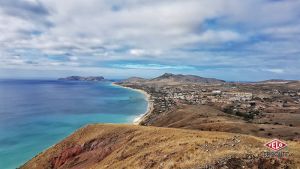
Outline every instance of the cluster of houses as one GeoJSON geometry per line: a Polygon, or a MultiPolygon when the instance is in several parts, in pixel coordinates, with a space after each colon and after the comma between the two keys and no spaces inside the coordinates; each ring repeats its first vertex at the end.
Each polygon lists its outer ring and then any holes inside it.
{"type": "Polygon", "coordinates": [[[242,102],[245,101],[249,101],[253,99],[253,94],[249,92],[228,91],[217,90],[203,89],[199,89],[197,90],[193,89],[177,88],[179,87],[174,88],[166,87],[162,87],[160,91],[161,93],[165,93],[165,99],[172,99],[176,101],[185,102],[193,104],[204,104],[209,102],[213,102],[227,103],[229,104],[238,101],[242,102]]]}
{"type": "Polygon", "coordinates": [[[202,88],[186,86],[166,86],[158,88],[156,87],[150,87],[145,85],[143,86],[134,86],[134,88],[138,88],[143,90],[151,94],[151,101],[154,102],[154,112],[161,113],[170,110],[174,106],[180,103],[197,105],[198,104],[209,104],[220,105],[218,104],[227,105],[232,105],[233,103],[238,106],[234,109],[249,109],[249,107],[253,107],[251,101],[253,98],[253,94],[249,92],[243,92],[228,90],[221,90],[206,88],[202,88]]]}
{"type": "Polygon", "coordinates": [[[285,92],[277,90],[272,90],[260,92],[258,91],[249,92],[249,90],[242,90],[236,87],[232,86],[214,86],[192,85],[163,86],[157,87],[158,86],[140,85],[133,85],[129,87],[141,89],[145,91],[151,95],[151,100],[154,104],[154,112],[161,113],[167,111],[171,109],[179,103],[190,104],[196,105],[199,104],[206,104],[213,105],[219,107],[223,110],[224,107],[231,107],[232,112],[246,113],[263,111],[267,107],[283,107],[288,104],[285,101],[278,102],[279,99],[273,96],[277,95],[284,96],[288,95],[289,97],[296,98],[300,99],[300,92],[290,91],[285,92]]]}

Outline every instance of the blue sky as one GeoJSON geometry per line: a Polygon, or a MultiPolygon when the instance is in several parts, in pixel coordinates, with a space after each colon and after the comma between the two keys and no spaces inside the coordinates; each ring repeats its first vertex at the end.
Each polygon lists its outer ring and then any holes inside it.
{"type": "Polygon", "coordinates": [[[300,0],[142,0],[39,0],[0,0],[0,78],[53,78],[71,75],[102,75],[109,78],[125,78],[131,76],[153,77],[166,72],[189,74],[231,80],[251,81],[277,78],[290,79],[299,79],[300,69],[300,0]]]}

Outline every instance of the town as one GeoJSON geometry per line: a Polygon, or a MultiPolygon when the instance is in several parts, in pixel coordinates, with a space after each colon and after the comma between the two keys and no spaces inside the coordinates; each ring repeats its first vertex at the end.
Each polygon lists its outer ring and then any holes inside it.
{"type": "MultiPolygon", "coordinates": [[[[300,93],[299,82],[286,82],[282,83],[274,82],[236,83],[236,82],[204,83],[162,83],[156,80],[143,80],[139,81],[131,81],[120,82],[119,85],[146,91],[151,96],[149,101],[153,103],[153,109],[150,115],[140,123],[143,125],[151,125],[151,118],[163,113],[176,110],[179,105],[207,105],[217,109],[229,115],[242,119],[245,123],[278,125],[285,127],[290,127],[294,130],[295,128],[300,126],[299,120],[300,116],[300,93]]],[[[294,132],[292,138],[300,139],[298,132],[294,132]]],[[[275,127],[271,126],[269,127],[272,129],[275,127]]]]}

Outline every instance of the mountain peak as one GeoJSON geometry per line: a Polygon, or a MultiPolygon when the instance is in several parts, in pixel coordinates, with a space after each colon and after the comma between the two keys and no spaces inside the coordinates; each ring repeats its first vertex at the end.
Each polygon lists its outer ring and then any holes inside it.
{"type": "Polygon", "coordinates": [[[162,75],[158,77],[163,77],[167,78],[175,75],[176,74],[169,73],[165,73],[162,75]]]}

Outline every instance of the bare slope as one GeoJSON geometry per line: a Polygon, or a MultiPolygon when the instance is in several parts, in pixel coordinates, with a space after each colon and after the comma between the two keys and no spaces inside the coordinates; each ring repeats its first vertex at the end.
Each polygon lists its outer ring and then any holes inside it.
{"type": "Polygon", "coordinates": [[[129,78],[124,80],[121,82],[128,83],[140,83],[145,82],[148,80],[143,78],[137,77],[131,77],[129,78]]]}
{"type": "Polygon", "coordinates": [[[225,83],[225,81],[213,78],[207,78],[194,75],[186,75],[178,74],[166,73],[162,75],[152,79],[145,79],[137,77],[132,77],[122,81],[121,83],[133,83],[138,84],[142,83],[145,84],[164,85],[168,84],[169,85],[188,84],[198,83],[199,84],[220,84],[225,83]]]}
{"type": "Polygon", "coordinates": [[[199,130],[206,131],[218,131],[234,133],[248,134],[261,137],[276,138],[300,140],[299,132],[300,128],[299,126],[290,126],[267,124],[262,124],[258,123],[259,121],[251,123],[247,122],[243,118],[227,114],[210,106],[204,105],[180,105],[176,109],[169,111],[153,116],[148,116],[152,119],[146,119],[140,123],[143,125],[146,125],[162,127],[166,127],[179,128],[199,130]]]}
{"type": "Polygon", "coordinates": [[[61,142],[40,154],[20,168],[25,169],[56,168],[115,168],[113,169],[124,168],[133,169],[137,168],[141,169],[146,168],[199,168],[211,166],[217,168],[243,168],[295,168],[300,165],[300,143],[287,141],[289,147],[289,151],[292,155],[286,160],[271,159],[262,157],[261,154],[266,148],[262,145],[270,140],[245,135],[224,133],[220,132],[210,132],[165,128],[149,127],[126,125],[109,125],[95,124],[82,128],[61,142]]]}
{"type": "Polygon", "coordinates": [[[225,81],[213,78],[207,78],[194,75],[188,75],[176,74],[166,73],[160,76],[150,80],[152,82],[161,82],[170,83],[174,82],[185,83],[224,83],[225,81]]]}

